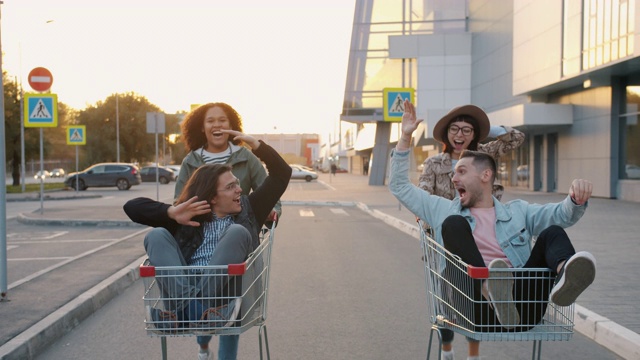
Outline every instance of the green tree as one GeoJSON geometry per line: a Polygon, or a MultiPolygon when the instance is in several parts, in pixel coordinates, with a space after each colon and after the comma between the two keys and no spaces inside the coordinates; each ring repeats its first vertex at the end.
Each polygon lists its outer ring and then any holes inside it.
{"type": "MultiPolygon", "coordinates": [[[[87,166],[98,162],[117,161],[117,126],[119,130],[120,161],[133,163],[137,162],[142,164],[155,161],[155,135],[146,132],[146,112],[161,112],[156,105],[150,103],[145,97],[131,92],[123,94],[118,94],[118,118],[116,118],[116,95],[111,95],[104,100],[99,102],[80,111],[74,121],[75,124],[85,125],[87,130],[87,143],[83,150],[85,152],[83,164],[87,166]]],[[[165,115],[166,137],[178,127],[179,115],[165,115]]],[[[158,146],[162,152],[162,134],[160,134],[158,146]]]]}
{"type": "MultiPolygon", "coordinates": [[[[20,186],[20,166],[22,162],[21,153],[21,126],[22,120],[20,112],[20,88],[15,80],[13,80],[5,73],[3,73],[4,98],[5,112],[5,142],[6,160],[7,164],[11,170],[12,180],[12,186],[20,186]]],[[[39,128],[24,128],[25,159],[39,159],[39,128]]],[[[44,147],[44,154],[50,148],[48,139],[43,139],[44,147]]]]}

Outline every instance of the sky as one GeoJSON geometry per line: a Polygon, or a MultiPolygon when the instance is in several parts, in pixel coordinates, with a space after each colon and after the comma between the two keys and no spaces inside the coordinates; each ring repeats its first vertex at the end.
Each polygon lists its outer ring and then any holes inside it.
{"type": "Polygon", "coordinates": [[[234,107],[242,115],[245,133],[315,133],[325,136],[337,126],[342,106],[355,4],[355,0],[118,0],[99,1],[78,0],[4,0],[1,10],[2,55],[2,69],[31,92],[27,76],[34,67],[46,67],[53,75],[52,93],[58,94],[58,101],[80,110],[116,93],[133,92],[145,97],[166,113],[190,110],[191,104],[222,101],[234,107]]]}

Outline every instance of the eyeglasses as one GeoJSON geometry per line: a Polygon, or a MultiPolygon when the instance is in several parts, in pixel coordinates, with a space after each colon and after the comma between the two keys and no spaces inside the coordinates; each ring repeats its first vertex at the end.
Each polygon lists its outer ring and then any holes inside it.
{"type": "Polygon", "coordinates": [[[454,125],[453,125],[449,127],[449,134],[454,135],[458,134],[459,131],[462,131],[462,134],[466,136],[473,134],[474,130],[474,128],[472,127],[461,127],[454,125]]]}
{"type": "Polygon", "coordinates": [[[238,188],[241,188],[239,180],[235,180],[237,181],[227,184],[224,188],[217,190],[220,191],[224,191],[228,192],[230,191],[234,191],[238,188]]]}

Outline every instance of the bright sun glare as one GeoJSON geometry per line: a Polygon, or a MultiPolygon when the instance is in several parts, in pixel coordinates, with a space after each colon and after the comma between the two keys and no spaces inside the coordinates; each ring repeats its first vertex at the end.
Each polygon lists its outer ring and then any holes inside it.
{"type": "Polygon", "coordinates": [[[31,69],[41,66],[50,70],[54,78],[52,92],[58,94],[59,101],[78,109],[105,99],[109,94],[132,91],[144,96],[168,114],[190,109],[191,104],[219,101],[227,102],[238,110],[244,119],[245,131],[252,133],[317,133],[324,136],[339,120],[343,98],[355,0],[182,0],[114,0],[99,2],[80,0],[4,0],[2,7],[2,32],[3,70],[23,83],[26,90],[30,90],[26,77],[31,69]]]}

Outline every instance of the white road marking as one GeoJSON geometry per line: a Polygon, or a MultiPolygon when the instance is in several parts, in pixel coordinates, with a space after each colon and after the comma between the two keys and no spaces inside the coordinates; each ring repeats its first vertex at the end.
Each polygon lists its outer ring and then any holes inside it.
{"type": "Polygon", "coordinates": [[[330,208],[330,211],[335,214],[340,215],[350,216],[344,209],[338,208],[330,208]]]}
{"type": "Polygon", "coordinates": [[[324,186],[330,190],[331,190],[335,191],[336,189],[330,185],[322,181],[318,180],[318,183],[322,184],[324,186]]]}
{"type": "Polygon", "coordinates": [[[314,217],[315,215],[313,211],[311,210],[302,209],[298,211],[301,217],[314,217]]]}
{"type": "Polygon", "coordinates": [[[60,260],[66,260],[71,258],[69,257],[38,257],[36,258],[10,258],[6,260],[11,261],[41,261],[60,260]]]}
{"type": "Polygon", "coordinates": [[[11,233],[7,234],[7,239],[14,241],[24,239],[32,240],[43,239],[43,240],[47,239],[51,239],[62,236],[68,233],[68,231],[50,231],[48,232],[33,232],[11,233]]]}

